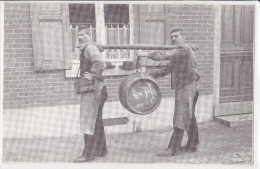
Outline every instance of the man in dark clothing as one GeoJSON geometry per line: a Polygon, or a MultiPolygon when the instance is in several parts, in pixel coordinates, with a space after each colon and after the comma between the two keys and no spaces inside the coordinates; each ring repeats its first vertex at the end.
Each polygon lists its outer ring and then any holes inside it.
{"type": "Polygon", "coordinates": [[[87,29],[83,29],[78,33],[81,52],[80,59],[80,76],[89,80],[90,84],[94,85],[94,91],[85,92],[81,93],[80,112],[80,131],[84,136],[84,143],[85,145],[81,156],[73,161],[79,163],[84,162],[93,161],[96,156],[105,156],[107,152],[107,148],[102,117],[102,111],[104,104],[107,99],[107,93],[106,88],[103,80],[102,73],[105,68],[105,64],[104,59],[100,53],[104,50],[97,45],[90,43],[90,33],[87,29]]]}
{"type": "Polygon", "coordinates": [[[191,45],[184,43],[184,38],[182,29],[174,29],[171,33],[171,40],[172,44],[180,47],[177,49],[171,50],[169,54],[167,55],[161,52],[156,52],[148,53],[141,51],[137,54],[141,57],[147,57],[151,59],[156,61],[165,60],[171,60],[166,67],[155,72],[150,73],[154,78],[162,77],[170,73],[171,73],[171,85],[172,89],[175,89],[175,106],[173,122],[174,131],[172,135],[167,149],[160,153],[156,155],[161,156],[172,156],[177,154],[180,149],[187,151],[197,151],[197,145],[199,142],[198,128],[195,116],[195,107],[198,97],[197,81],[200,79],[200,75],[197,70],[196,66],[197,62],[191,45]],[[188,141],[186,145],[181,149],[181,144],[184,132],[186,129],[188,136],[188,141]]]}

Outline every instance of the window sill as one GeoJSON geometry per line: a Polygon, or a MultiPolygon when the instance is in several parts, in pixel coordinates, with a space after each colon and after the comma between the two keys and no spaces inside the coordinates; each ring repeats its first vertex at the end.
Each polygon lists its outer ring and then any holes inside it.
{"type": "MultiPolygon", "coordinates": [[[[105,69],[103,73],[103,76],[118,76],[131,74],[135,72],[136,72],[136,71],[135,67],[134,69],[126,70],[119,68],[118,66],[122,64],[117,65],[114,63],[112,64],[117,66],[116,67],[111,69],[105,69]]],[[[66,74],[65,72],[66,78],[73,78],[77,76],[78,71],[79,67],[79,63],[72,63],[72,68],[70,70],[66,70],[66,74]]]]}
{"type": "MultiPolygon", "coordinates": [[[[111,63],[116,66],[115,67],[111,69],[105,69],[103,73],[103,75],[104,77],[109,76],[118,76],[131,74],[137,71],[135,70],[137,69],[122,69],[118,66],[123,64],[121,63],[123,62],[119,62],[117,63],[111,63]]],[[[161,67],[166,66],[169,61],[154,61],[150,59],[146,58],[141,62],[143,63],[142,65],[146,67],[161,67]]],[[[72,64],[72,68],[70,70],[66,70],[66,78],[72,78],[76,77],[78,72],[79,66],[79,62],[73,62],[72,64]]]]}

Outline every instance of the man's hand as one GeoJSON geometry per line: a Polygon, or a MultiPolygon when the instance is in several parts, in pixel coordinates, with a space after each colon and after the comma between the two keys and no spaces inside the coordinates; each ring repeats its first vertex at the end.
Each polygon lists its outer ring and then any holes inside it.
{"type": "Polygon", "coordinates": [[[139,49],[138,52],[137,56],[138,55],[140,57],[148,57],[148,53],[143,51],[139,49]]]}

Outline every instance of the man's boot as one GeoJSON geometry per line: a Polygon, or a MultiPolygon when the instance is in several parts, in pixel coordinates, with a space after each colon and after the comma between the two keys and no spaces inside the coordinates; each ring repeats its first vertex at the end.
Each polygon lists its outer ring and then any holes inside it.
{"type": "Polygon", "coordinates": [[[96,150],[96,156],[101,157],[105,157],[108,152],[106,142],[106,138],[104,130],[104,125],[102,117],[104,104],[107,99],[107,94],[106,87],[103,87],[101,91],[101,103],[99,107],[99,112],[96,124],[97,133],[96,150]]]}
{"type": "Polygon", "coordinates": [[[97,141],[96,156],[101,157],[105,157],[108,152],[107,148],[105,134],[103,125],[99,130],[100,130],[99,132],[99,136],[97,141]]]}
{"type": "Polygon", "coordinates": [[[81,163],[93,161],[95,158],[95,156],[92,156],[91,152],[92,152],[93,137],[92,135],[84,134],[84,141],[85,145],[83,150],[82,155],[72,162],[77,163],[81,163]]]}
{"type": "Polygon", "coordinates": [[[178,134],[174,129],[174,133],[173,131],[169,144],[167,149],[162,152],[158,153],[157,156],[164,157],[172,156],[176,154],[175,153],[173,150],[175,146],[178,136],[178,134]]]}
{"type": "Polygon", "coordinates": [[[193,100],[193,104],[192,117],[190,121],[189,129],[187,130],[188,138],[187,144],[181,148],[182,151],[186,151],[195,152],[197,151],[197,144],[199,144],[199,138],[198,127],[195,115],[195,109],[196,103],[198,99],[199,94],[198,91],[197,91],[193,100]]]}
{"type": "Polygon", "coordinates": [[[199,143],[199,138],[198,127],[195,116],[194,115],[194,120],[193,124],[192,129],[190,132],[190,141],[189,146],[187,150],[191,152],[196,152],[197,150],[197,146],[199,143]]]}
{"type": "Polygon", "coordinates": [[[187,132],[188,136],[188,140],[186,145],[181,148],[182,151],[191,152],[196,152],[197,150],[197,146],[199,143],[199,137],[197,124],[195,125],[190,125],[189,130],[187,132]]]}
{"type": "Polygon", "coordinates": [[[183,140],[184,130],[182,129],[178,129],[178,137],[176,143],[175,150],[177,154],[179,152],[181,148],[182,138],[183,140]]]}
{"type": "Polygon", "coordinates": [[[178,128],[174,128],[174,131],[172,135],[167,149],[162,152],[157,154],[157,156],[163,157],[167,157],[176,155],[179,150],[180,149],[183,136],[184,130],[178,128]]]}
{"type": "Polygon", "coordinates": [[[94,156],[101,157],[105,157],[108,151],[107,148],[105,135],[103,123],[102,121],[98,122],[97,120],[96,127],[94,133],[93,139],[92,150],[93,150],[92,153],[94,156]]]}

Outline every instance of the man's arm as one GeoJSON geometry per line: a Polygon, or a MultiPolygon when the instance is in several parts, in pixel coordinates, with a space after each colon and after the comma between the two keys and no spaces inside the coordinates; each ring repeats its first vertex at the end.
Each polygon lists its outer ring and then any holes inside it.
{"type": "Polygon", "coordinates": [[[103,71],[105,68],[105,63],[100,51],[97,47],[98,46],[92,45],[88,45],[85,52],[87,52],[88,53],[93,64],[91,70],[91,72],[95,80],[100,80],[98,81],[102,80],[102,75],[103,71]]]}
{"type": "Polygon", "coordinates": [[[193,49],[191,45],[185,44],[181,44],[179,45],[175,45],[175,49],[171,50],[169,54],[166,54],[160,51],[150,52],[152,53],[145,52],[141,50],[138,51],[138,56],[143,57],[148,57],[148,58],[153,60],[156,61],[168,60],[172,60],[177,56],[179,56],[188,51],[189,49],[196,50],[198,49],[198,47],[193,45],[193,49]]]}
{"type": "Polygon", "coordinates": [[[148,54],[148,58],[153,60],[155,61],[170,60],[172,61],[173,60],[177,57],[181,56],[187,52],[187,49],[173,49],[175,50],[171,50],[169,54],[165,54],[161,52],[153,52],[148,54]]]}
{"type": "Polygon", "coordinates": [[[166,56],[163,52],[159,51],[155,51],[150,53],[142,51],[143,50],[139,50],[138,53],[138,57],[146,57],[155,61],[168,60],[164,58],[167,58],[167,54],[166,56]]]}
{"type": "Polygon", "coordinates": [[[160,77],[163,77],[170,73],[171,73],[172,67],[172,63],[170,62],[166,65],[167,66],[163,68],[156,71],[154,71],[148,74],[154,77],[156,79],[160,77]]]}

